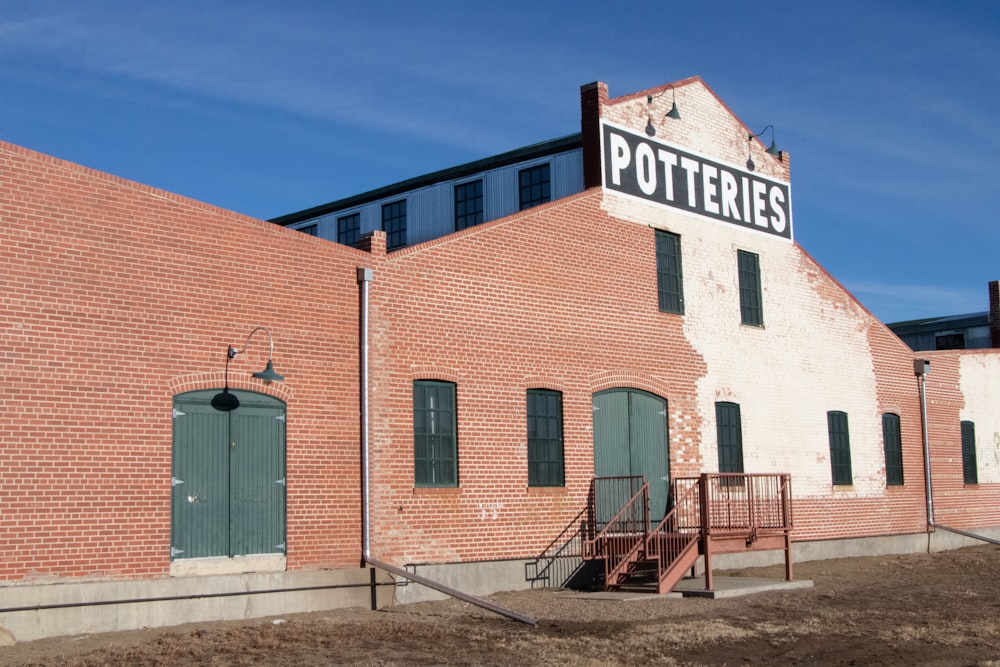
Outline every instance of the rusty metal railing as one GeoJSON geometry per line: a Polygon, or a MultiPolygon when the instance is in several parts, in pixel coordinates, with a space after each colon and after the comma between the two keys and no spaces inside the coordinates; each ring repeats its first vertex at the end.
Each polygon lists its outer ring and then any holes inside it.
{"type": "MultiPolygon", "coordinates": [[[[606,586],[616,585],[619,574],[635,561],[639,552],[643,549],[649,530],[649,486],[643,481],[640,486],[594,536],[584,541],[584,558],[599,558],[604,560],[605,578],[606,586]]],[[[601,502],[600,490],[603,485],[605,491],[612,490],[603,498],[608,499],[624,490],[633,488],[635,477],[620,477],[618,478],[596,478],[592,483],[592,492],[597,503],[601,502]]],[[[600,514],[599,506],[595,513],[600,514]]]]}

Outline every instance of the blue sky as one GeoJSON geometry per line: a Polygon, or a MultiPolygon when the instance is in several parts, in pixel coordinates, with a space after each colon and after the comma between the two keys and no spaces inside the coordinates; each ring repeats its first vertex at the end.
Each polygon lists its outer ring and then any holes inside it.
{"type": "Polygon", "coordinates": [[[1000,2],[977,0],[946,2],[900,1],[622,2],[463,2],[149,1],[0,0],[0,139],[254,216],[275,217],[421,174],[579,131],[579,86],[600,79],[614,97],[699,74],[751,129],[774,124],[778,145],[791,156],[795,232],[797,241],[878,317],[886,321],[987,310],[987,282],[1000,276],[1000,134],[1000,2]]]}

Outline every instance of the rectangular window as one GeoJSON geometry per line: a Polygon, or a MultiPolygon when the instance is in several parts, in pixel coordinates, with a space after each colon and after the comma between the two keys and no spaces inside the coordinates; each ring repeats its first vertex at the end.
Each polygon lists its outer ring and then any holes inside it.
{"type": "Polygon", "coordinates": [[[519,174],[519,194],[520,210],[524,210],[550,201],[550,174],[549,163],[521,170],[519,174]]]}
{"type": "Polygon", "coordinates": [[[968,421],[961,421],[961,440],[963,471],[963,479],[965,484],[978,484],[977,459],[976,452],[975,427],[974,422],[968,421]]]}
{"type": "Polygon", "coordinates": [[[904,484],[903,471],[901,438],[900,419],[898,415],[890,413],[884,413],[882,419],[886,477],[886,485],[891,486],[904,484]]]}
{"type": "Polygon", "coordinates": [[[953,333],[949,334],[937,335],[935,339],[935,349],[940,350],[966,349],[965,337],[965,333],[953,333]]]}
{"type": "Polygon", "coordinates": [[[483,180],[477,180],[467,183],[456,185],[454,190],[455,204],[455,231],[483,223],[483,180]]]}
{"type": "Polygon", "coordinates": [[[415,485],[419,487],[452,487],[458,484],[457,432],[456,427],[456,388],[454,383],[428,380],[418,380],[413,383],[414,451],[415,485]]]}
{"type": "Polygon", "coordinates": [[[349,246],[355,247],[360,237],[360,212],[337,218],[338,236],[338,243],[349,246]]]}
{"type": "Polygon", "coordinates": [[[318,224],[311,224],[298,228],[298,232],[299,231],[308,235],[314,236],[318,235],[318,224]]]}
{"type": "Polygon", "coordinates": [[[759,256],[750,252],[738,250],[738,270],[741,318],[742,324],[757,327],[763,326],[761,285],[760,279],[759,256]]]}
{"type": "Polygon", "coordinates": [[[852,485],[853,481],[848,423],[848,417],[846,413],[841,411],[829,411],[828,416],[828,425],[831,459],[832,481],[833,485],[852,485]]]}
{"type": "Polygon", "coordinates": [[[528,486],[564,486],[562,402],[562,394],[557,391],[538,389],[531,389],[527,393],[528,486]]]}
{"type": "Polygon", "coordinates": [[[738,404],[729,402],[716,402],[716,409],[719,473],[744,473],[742,440],[742,431],[740,407],[738,404]]]}
{"type": "Polygon", "coordinates": [[[407,222],[406,217],[407,213],[406,200],[401,200],[396,202],[383,205],[382,210],[382,228],[386,235],[386,247],[388,251],[406,246],[406,232],[407,222]]]}
{"type": "Polygon", "coordinates": [[[659,311],[663,312],[683,314],[684,310],[680,239],[678,235],[658,230],[656,230],[656,249],[659,311]]]}

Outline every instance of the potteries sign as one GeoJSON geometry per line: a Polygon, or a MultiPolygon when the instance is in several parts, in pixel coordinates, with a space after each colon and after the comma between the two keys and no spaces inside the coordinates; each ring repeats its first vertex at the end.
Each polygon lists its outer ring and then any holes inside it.
{"type": "Polygon", "coordinates": [[[789,184],[773,180],[684,151],[664,143],[606,124],[602,124],[603,179],[605,188],[702,216],[785,238],[792,239],[791,209],[789,184]]]}

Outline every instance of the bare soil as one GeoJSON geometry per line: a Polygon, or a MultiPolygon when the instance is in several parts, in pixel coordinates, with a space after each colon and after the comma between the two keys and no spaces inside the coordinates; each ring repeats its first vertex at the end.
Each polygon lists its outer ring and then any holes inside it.
{"type": "MultiPolygon", "coordinates": [[[[378,610],[352,609],[247,621],[189,625],[172,628],[48,639],[0,648],[0,664],[79,666],[110,665],[388,665],[650,665],[1000,665],[1000,546],[978,546],[944,553],[841,559],[795,564],[796,579],[813,579],[815,588],[715,600],[650,597],[636,601],[583,599],[563,591],[526,591],[494,595],[492,602],[539,619],[538,627],[527,626],[454,599],[378,610]]],[[[728,575],[782,578],[781,566],[716,573],[728,575]]]]}

